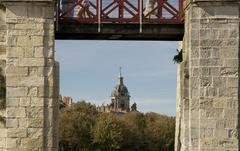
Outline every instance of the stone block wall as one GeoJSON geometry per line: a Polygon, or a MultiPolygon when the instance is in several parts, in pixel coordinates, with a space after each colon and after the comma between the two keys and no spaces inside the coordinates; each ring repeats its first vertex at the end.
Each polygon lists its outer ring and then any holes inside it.
{"type": "Polygon", "coordinates": [[[6,139],[6,117],[5,113],[6,109],[6,85],[5,74],[6,60],[2,59],[0,61],[0,151],[2,151],[4,148],[6,144],[5,145],[6,139]]]}
{"type": "Polygon", "coordinates": [[[186,44],[186,40],[189,40],[185,37],[187,36],[186,34],[184,39],[180,44],[180,49],[182,49],[183,53],[183,61],[178,67],[177,81],[176,110],[176,119],[175,138],[175,151],[189,151],[189,67],[188,50],[185,45],[186,44]]]}
{"type": "MultiPolygon", "coordinates": [[[[6,42],[2,49],[6,51],[6,85],[7,89],[6,94],[6,128],[0,132],[0,140],[3,135],[6,139],[3,141],[2,150],[13,151],[57,151],[58,145],[57,124],[58,126],[58,107],[59,85],[59,65],[55,62],[54,55],[54,2],[50,1],[33,1],[29,2],[25,1],[17,1],[5,0],[0,2],[6,10],[4,15],[2,15],[0,10],[0,19],[4,18],[6,25],[6,32],[5,36],[6,42]]],[[[0,51],[1,49],[1,33],[0,35],[0,51]]],[[[2,142],[0,141],[0,148],[2,142]]]]}
{"type": "MultiPolygon", "coordinates": [[[[177,144],[179,145],[178,150],[183,151],[239,151],[239,144],[239,94],[240,90],[239,83],[239,54],[240,48],[239,41],[240,31],[239,33],[240,23],[240,4],[239,0],[193,0],[186,2],[185,15],[185,32],[183,44],[185,51],[184,55],[187,56],[185,61],[189,63],[187,69],[190,76],[182,78],[184,87],[180,89],[189,89],[182,94],[181,100],[181,117],[182,119],[180,133],[180,140],[177,144]],[[184,102],[184,98],[189,98],[188,102],[184,102]]],[[[183,69],[181,74],[185,74],[183,69]]]]}
{"type": "Polygon", "coordinates": [[[6,143],[6,123],[5,119],[6,115],[5,116],[6,106],[6,90],[4,90],[6,87],[5,75],[6,59],[6,37],[7,29],[5,20],[6,16],[6,8],[2,5],[0,3],[0,151],[2,151],[5,149],[6,143]]]}
{"type": "Polygon", "coordinates": [[[7,35],[6,20],[5,22],[6,18],[6,8],[2,5],[0,3],[0,57],[1,59],[5,59],[6,57],[6,46],[5,48],[6,42],[6,33],[7,35]]]}

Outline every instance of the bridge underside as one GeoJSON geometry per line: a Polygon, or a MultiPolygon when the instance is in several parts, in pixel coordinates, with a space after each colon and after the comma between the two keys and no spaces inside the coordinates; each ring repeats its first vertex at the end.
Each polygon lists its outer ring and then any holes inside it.
{"type": "Polygon", "coordinates": [[[79,22],[74,20],[70,21],[59,21],[56,25],[55,39],[74,40],[162,40],[177,41],[181,41],[183,37],[184,33],[184,25],[183,23],[179,23],[165,24],[167,23],[159,24],[143,24],[142,27],[142,32],[140,32],[140,26],[139,24],[121,23],[123,24],[115,23],[102,23],[100,29],[100,33],[99,31],[99,27],[97,23],[96,24],[90,23],[92,24],[79,24],[79,22]]]}

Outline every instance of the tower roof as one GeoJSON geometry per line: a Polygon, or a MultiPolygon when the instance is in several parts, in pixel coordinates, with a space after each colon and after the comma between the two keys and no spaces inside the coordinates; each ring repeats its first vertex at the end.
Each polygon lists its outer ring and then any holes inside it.
{"type": "Polygon", "coordinates": [[[111,94],[111,97],[126,96],[130,97],[129,96],[129,93],[127,88],[124,84],[123,81],[122,70],[121,72],[122,68],[120,67],[119,75],[118,79],[118,83],[117,84],[114,88],[111,94]]]}

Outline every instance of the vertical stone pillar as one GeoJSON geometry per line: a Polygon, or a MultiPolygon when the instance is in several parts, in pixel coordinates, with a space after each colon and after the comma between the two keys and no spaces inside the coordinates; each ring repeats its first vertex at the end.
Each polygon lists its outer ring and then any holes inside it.
{"type": "Polygon", "coordinates": [[[181,124],[182,116],[182,90],[183,86],[182,81],[183,83],[182,76],[182,69],[181,65],[178,66],[177,79],[177,86],[176,103],[176,116],[175,133],[175,151],[179,151],[181,147],[181,143],[180,139],[181,133],[181,128],[182,122],[181,124]]]}
{"type": "Polygon", "coordinates": [[[6,28],[7,30],[6,25],[6,9],[0,2],[0,59],[6,59],[6,35],[7,31],[6,28]]]}
{"type": "Polygon", "coordinates": [[[185,34],[185,38],[181,43],[180,49],[182,49],[183,57],[183,61],[178,67],[177,89],[176,110],[176,116],[175,145],[175,151],[188,151],[189,149],[189,67],[188,50],[186,45],[186,40],[188,40],[187,36],[185,34]]]}
{"type": "Polygon", "coordinates": [[[2,0],[1,2],[6,8],[7,40],[6,49],[6,83],[7,87],[6,102],[6,144],[4,150],[13,151],[57,151],[58,142],[57,141],[57,126],[58,104],[58,66],[55,62],[54,57],[54,4],[51,0],[47,1],[20,1],[2,0]]]}
{"type": "Polygon", "coordinates": [[[6,8],[2,5],[0,3],[0,151],[2,151],[5,149],[6,143],[6,127],[5,129],[6,123],[5,118],[6,100],[5,85],[6,85],[5,80],[5,76],[6,58],[6,35],[7,31],[5,18],[6,18],[6,8]]]}
{"type": "Polygon", "coordinates": [[[184,48],[187,53],[189,64],[189,75],[188,79],[185,77],[184,81],[189,81],[189,93],[183,96],[189,96],[189,101],[188,110],[184,111],[183,114],[188,116],[185,122],[188,126],[182,127],[182,132],[185,131],[186,133],[181,133],[180,139],[181,145],[180,151],[222,151],[224,150],[239,151],[239,118],[239,94],[240,90],[239,83],[239,54],[240,48],[239,41],[240,31],[239,33],[240,23],[239,25],[240,18],[239,16],[240,4],[239,0],[190,0],[185,2],[186,6],[185,11],[185,27],[184,48]]]}

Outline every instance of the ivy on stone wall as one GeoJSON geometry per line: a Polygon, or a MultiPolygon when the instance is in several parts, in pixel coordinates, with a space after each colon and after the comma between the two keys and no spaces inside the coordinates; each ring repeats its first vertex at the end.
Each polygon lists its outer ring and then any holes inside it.
{"type": "MultiPolygon", "coordinates": [[[[4,75],[3,70],[0,66],[0,110],[4,110],[6,107],[6,81],[4,75]]],[[[5,117],[4,117],[0,115],[0,122],[4,124],[5,124],[5,117]]]]}
{"type": "Polygon", "coordinates": [[[0,77],[0,110],[3,109],[7,108],[6,107],[6,85],[5,78],[2,73],[2,69],[0,67],[0,74],[1,72],[0,77]]]}
{"type": "Polygon", "coordinates": [[[5,124],[6,121],[4,117],[2,116],[0,116],[0,122],[5,124]]]}

